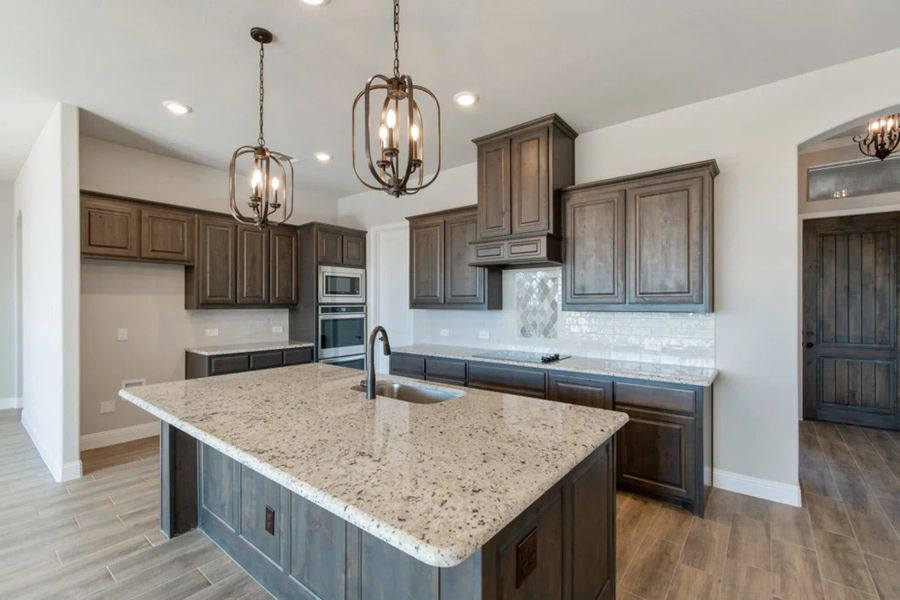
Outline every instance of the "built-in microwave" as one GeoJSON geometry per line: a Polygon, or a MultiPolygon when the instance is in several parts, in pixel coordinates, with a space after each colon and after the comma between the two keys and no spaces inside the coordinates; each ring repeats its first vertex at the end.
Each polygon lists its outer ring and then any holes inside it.
{"type": "Polygon", "coordinates": [[[366,273],[364,268],[355,268],[328,266],[319,266],[319,290],[318,295],[319,303],[326,304],[338,303],[342,304],[365,303],[366,289],[366,273]]]}
{"type": "Polygon", "coordinates": [[[319,335],[318,346],[318,357],[320,361],[342,357],[347,357],[365,354],[366,319],[365,306],[357,305],[324,305],[319,307],[318,324],[319,335]]]}

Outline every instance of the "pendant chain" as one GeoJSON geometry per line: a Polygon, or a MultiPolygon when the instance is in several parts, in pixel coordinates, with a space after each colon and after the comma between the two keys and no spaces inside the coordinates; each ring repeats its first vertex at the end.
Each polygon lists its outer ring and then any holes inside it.
{"type": "Polygon", "coordinates": [[[399,0],[394,0],[394,74],[395,78],[400,76],[399,61],[399,31],[400,27],[399,22],[399,0]]]}
{"type": "Polygon", "coordinates": [[[263,107],[264,103],[264,43],[260,42],[259,59],[259,126],[258,145],[262,147],[265,146],[265,141],[263,132],[264,118],[264,111],[263,107]]]}

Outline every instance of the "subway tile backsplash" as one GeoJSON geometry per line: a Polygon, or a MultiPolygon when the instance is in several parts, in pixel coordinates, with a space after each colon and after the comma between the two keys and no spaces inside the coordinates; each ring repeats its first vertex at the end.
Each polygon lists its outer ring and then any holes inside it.
{"type": "Polygon", "coordinates": [[[554,352],[593,357],[707,367],[715,367],[715,317],[711,314],[677,313],[577,312],[561,311],[560,294],[561,270],[557,268],[504,271],[504,310],[482,312],[422,310],[414,311],[414,342],[419,343],[439,343],[498,349],[513,349],[554,352]],[[479,332],[487,330],[490,335],[488,340],[480,339],[479,332]],[[440,336],[442,330],[449,330],[449,336],[440,336]]]}

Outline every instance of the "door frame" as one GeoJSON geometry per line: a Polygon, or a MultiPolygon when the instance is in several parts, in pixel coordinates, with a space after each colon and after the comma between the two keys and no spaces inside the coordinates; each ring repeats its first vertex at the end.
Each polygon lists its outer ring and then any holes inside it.
{"type": "MultiPolygon", "coordinates": [[[[381,253],[381,246],[386,234],[397,233],[401,232],[408,237],[409,223],[406,220],[372,227],[367,232],[367,271],[370,275],[367,279],[367,326],[369,330],[376,325],[382,322],[383,312],[379,300],[382,289],[382,278],[376,276],[382,260],[381,253]]],[[[376,356],[376,371],[380,373],[389,373],[389,358],[378,352],[376,356]]],[[[406,321],[411,344],[414,338],[414,327],[413,310],[407,310],[406,321]]],[[[409,277],[406,273],[402,278],[408,282],[409,277]]]]}

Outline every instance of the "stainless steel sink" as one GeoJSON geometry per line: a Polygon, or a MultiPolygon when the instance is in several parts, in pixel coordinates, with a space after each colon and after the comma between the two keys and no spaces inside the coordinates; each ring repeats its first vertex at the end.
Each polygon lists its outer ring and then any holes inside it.
{"type": "MultiPolygon", "coordinates": [[[[413,385],[389,381],[378,381],[375,385],[375,395],[392,398],[412,403],[423,404],[438,403],[465,395],[463,391],[427,386],[413,385]]],[[[360,385],[354,386],[352,390],[365,392],[365,383],[361,381],[360,385]]]]}

